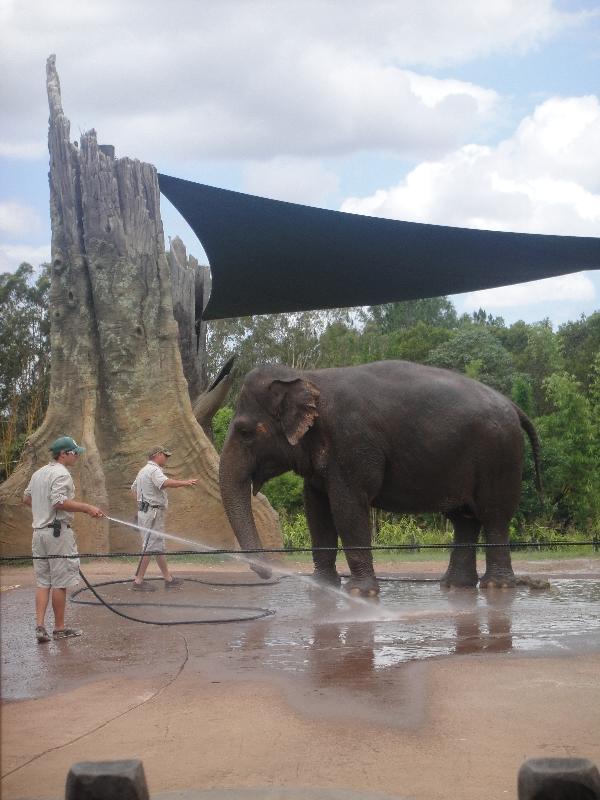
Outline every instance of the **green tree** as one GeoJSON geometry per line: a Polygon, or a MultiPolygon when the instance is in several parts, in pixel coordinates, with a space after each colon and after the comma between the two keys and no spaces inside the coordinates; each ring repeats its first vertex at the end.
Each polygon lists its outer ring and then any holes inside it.
{"type": "Polygon", "coordinates": [[[224,320],[209,323],[207,327],[207,369],[209,377],[214,377],[225,360],[232,355],[237,355],[231,396],[235,401],[245,374],[258,365],[280,363],[301,369],[320,367],[321,357],[320,337],[327,325],[336,321],[343,323],[348,320],[352,310],[334,310],[330,311],[310,311],[291,314],[274,314],[224,320]]]}
{"type": "Polygon", "coordinates": [[[513,379],[513,383],[512,387],[511,396],[514,402],[531,418],[534,413],[533,394],[530,377],[524,374],[516,374],[513,379]]]}
{"type": "Polygon", "coordinates": [[[41,273],[36,279],[33,267],[23,262],[14,273],[0,274],[0,480],[4,480],[11,472],[26,438],[36,429],[43,419],[48,400],[49,366],[49,338],[48,305],[49,278],[47,268],[43,268],[41,273]]]}
{"type": "Polygon", "coordinates": [[[587,391],[592,379],[592,366],[600,351],[600,310],[587,317],[583,314],[579,320],[561,325],[558,330],[558,337],[565,362],[572,373],[587,391]]]}
{"type": "Polygon", "coordinates": [[[562,345],[559,336],[553,332],[551,322],[547,319],[540,322],[528,324],[521,320],[506,328],[494,328],[493,332],[512,357],[515,370],[525,376],[529,376],[533,404],[529,413],[545,414],[549,409],[543,383],[550,375],[563,369],[565,362],[561,353],[562,345]]]}
{"type": "Polygon", "coordinates": [[[368,307],[367,315],[381,333],[388,333],[405,328],[411,328],[420,321],[428,325],[451,328],[457,324],[457,317],[455,307],[447,297],[443,296],[390,303],[368,307]]]}
{"type": "Polygon", "coordinates": [[[494,327],[492,332],[495,334],[500,342],[511,355],[516,369],[522,372],[526,372],[527,364],[525,355],[525,351],[529,342],[529,325],[523,321],[519,320],[508,327],[494,327]]]}
{"type": "Polygon", "coordinates": [[[483,308],[479,308],[478,311],[472,312],[471,317],[465,314],[461,319],[461,324],[467,324],[471,323],[499,329],[505,328],[505,323],[503,317],[495,317],[491,314],[486,312],[483,308]]]}
{"type": "Polygon", "coordinates": [[[504,349],[497,339],[486,327],[478,325],[470,325],[459,329],[449,340],[433,350],[427,360],[429,364],[462,372],[510,396],[513,381],[514,369],[510,354],[504,349]]]}
{"type": "Polygon", "coordinates": [[[597,520],[600,513],[600,466],[598,458],[596,422],[593,416],[592,406],[578,381],[572,375],[563,372],[552,375],[543,382],[551,412],[535,421],[542,444],[542,467],[546,492],[551,503],[555,520],[563,526],[576,525],[587,528],[597,520]]]}
{"type": "Polygon", "coordinates": [[[334,367],[345,366],[360,363],[363,355],[363,344],[361,334],[354,326],[345,322],[338,320],[327,325],[319,340],[320,356],[319,367],[334,367]]]}
{"type": "Polygon", "coordinates": [[[453,336],[450,328],[443,326],[436,326],[419,320],[415,325],[395,331],[387,337],[385,357],[408,360],[415,362],[424,363],[432,351],[446,342],[453,336]]]}

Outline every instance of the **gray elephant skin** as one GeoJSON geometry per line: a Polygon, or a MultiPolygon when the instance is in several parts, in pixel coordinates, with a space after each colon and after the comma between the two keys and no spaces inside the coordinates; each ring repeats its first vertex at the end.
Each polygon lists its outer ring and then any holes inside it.
{"type": "MultiPolygon", "coordinates": [[[[516,585],[508,544],[510,521],[518,507],[521,488],[525,430],[533,449],[537,488],[541,492],[538,437],[530,420],[510,399],[481,383],[454,372],[403,361],[383,361],[356,366],[306,371],[276,365],[256,368],[246,376],[220,460],[220,487],[226,513],[242,549],[261,548],[251,509],[250,492],[257,493],[266,481],[291,469],[304,478],[304,502],[312,541],[315,579],[339,586],[335,551],[316,548],[337,548],[338,536],[344,548],[369,546],[371,540],[370,507],[404,513],[442,512],[453,523],[456,545],[475,544],[483,527],[487,543],[500,546],[486,548],[486,570],[479,582],[481,588],[516,585]]],[[[379,593],[370,550],[345,550],[351,576],[344,586],[350,592],[370,595],[379,593]]],[[[442,585],[460,587],[475,586],[478,581],[475,547],[453,547],[442,585]]],[[[272,574],[265,558],[255,558],[250,566],[265,579],[272,574]]]]}

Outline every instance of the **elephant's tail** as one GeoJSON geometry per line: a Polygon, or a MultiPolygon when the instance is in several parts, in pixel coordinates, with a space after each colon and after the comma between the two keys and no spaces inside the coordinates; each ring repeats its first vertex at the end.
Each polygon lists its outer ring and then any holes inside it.
{"type": "Polygon", "coordinates": [[[530,442],[534,459],[535,473],[535,483],[538,494],[541,501],[543,498],[543,487],[541,478],[540,455],[540,441],[536,430],[532,422],[522,410],[515,404],[513,404],[518,415],[522,429],[526,432],[530,442]]]}

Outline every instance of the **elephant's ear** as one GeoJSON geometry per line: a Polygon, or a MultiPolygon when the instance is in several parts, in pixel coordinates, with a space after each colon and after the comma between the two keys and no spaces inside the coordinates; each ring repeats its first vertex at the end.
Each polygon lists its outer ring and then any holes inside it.
{"type": "Polygon", "coordinates": [[[281,422],[286,437],[290,444],[295,446],[313,424],[318,414],[317,403],[320,393],[317,387],[309,380],[300,378],[288,380],[274,380],[269,387],[270,410],[281,422]]]}

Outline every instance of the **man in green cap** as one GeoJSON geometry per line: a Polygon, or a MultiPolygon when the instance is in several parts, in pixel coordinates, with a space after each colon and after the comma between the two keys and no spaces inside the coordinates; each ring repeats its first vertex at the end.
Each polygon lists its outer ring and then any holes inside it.
{"type": "Polygon", "coordinates": [[[132,589],[138,591],[156,591],[153,585],[143,579],[152,554],[154,556],[164,579],[165,589],[171,589],[181,585],[183,580],[173,577],[169,571],[165,554],[165,540],[161,533],[165,529],[168,500],[166,489],[194,486],[199,482],[196,478],[179,480],[168,478],[162,470],[171,454],[170,450],[160,444],[149,449],[147,463],[138,473],[130,489],[136,498],[138,506],[138,523],[141,529],[143,552],[150,555],[142,555],[134,580],[132,589]]]}
{"type": "Polygon", "coordinates": [[[81,635],[82,631],[65,627],[66,589],[79,584],[79,562],[74,533],[71,524],[74,512],[83,512],[94,518],[100,518],[106,516],[101,509],[89,504],[74,500],[75,489],[72,477],[67,467],[76,465],[79,455],[86,450],[68,436],[61,436],[50,445],[51,461],[33,474],[23,496],[23,502],[31,507],[33,519],[33,531],[32,550],[37,587],[36,592],[36,638],[39,643],[49,642],[51,637],[45,627],[45,615],[51,597],[55,623],[53,633],[54,639],[63,639],[81,635]],[[54,556],[75,556],[72,558],[48,558],[54,556]]]}

